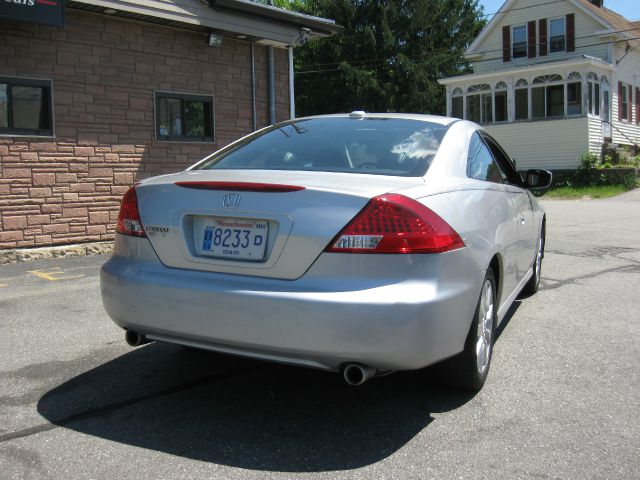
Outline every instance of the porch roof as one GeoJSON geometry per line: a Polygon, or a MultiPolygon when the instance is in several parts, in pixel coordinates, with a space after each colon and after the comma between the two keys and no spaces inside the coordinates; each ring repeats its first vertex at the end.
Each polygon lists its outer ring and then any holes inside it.
{"type": "Polygon", "coordinates": [[[594,57],[584,55],[579,58],[575,58],[562,61],[551,61],[542,63],[523,65],[518,67],[475,74],[470,74],[444,78],[437,80],[442,85],[451,85],[464,84],[470,82],[494,80],[506,77],[519,76],[525,76],[537,73],[554,73],[559,69],[566,69],[571,68],[578,69],[584,67],[589,67],[597,70],[610,72],[615,70],[615,66],[611,64],[594,57]]]}

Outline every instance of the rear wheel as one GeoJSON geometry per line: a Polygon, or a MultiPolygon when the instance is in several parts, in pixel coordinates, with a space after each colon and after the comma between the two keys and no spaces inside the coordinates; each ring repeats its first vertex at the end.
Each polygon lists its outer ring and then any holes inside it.
{"type": "Polygon", "coordinates": [[[522,290],[522,294],[527,296],[535,294],[538,291],[541,277],[541,272],[542,262],[544,255],[545,233],[545,228],[543,224],[538,241],[533,266],[533,274],[522,290]]]}
{"type": "Polygon", "coordinates": [[[481,389],[487,377],[491,360],[497,314],[496,303],[496,285],[494,273],[489,268],[484,279],[474,316],[465,343],[464,349],[461,353],[437,366],[437,374],[442,382],[455,387],[476,391],[481,389]]]}

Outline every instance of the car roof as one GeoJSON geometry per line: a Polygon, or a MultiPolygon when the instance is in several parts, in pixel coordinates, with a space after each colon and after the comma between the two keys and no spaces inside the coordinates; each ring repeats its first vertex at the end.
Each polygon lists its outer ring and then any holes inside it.
{"type": "Polygon", "coordinates": [[[373,118],[396,119],[401,119],[414,120],[435,123],[447,126],[455,122],[460,120],[456,118],[436,115],[409,113],[372,113],[359,111],[355,111],[350,113],[345,113],[322,115],[317,115],[297,118],[294,120],[304,120],[322,118],[373,118]]]}

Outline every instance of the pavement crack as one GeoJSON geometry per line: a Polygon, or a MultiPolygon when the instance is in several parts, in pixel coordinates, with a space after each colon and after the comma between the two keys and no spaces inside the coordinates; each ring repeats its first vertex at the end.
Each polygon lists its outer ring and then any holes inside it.
{"type": "Polygon", "coordinates": [[[42,424],[11,432],[0,434],[0,443],[16,439],[30,436],[60,427],[65,427],[76,422],[107,414],[125,408],[132,406],[145,401],[189,390],[208,383],[221,381],[253,371],[261,367],[254,366],[222,373],[216,373],[181,384],[172,386],[163,390],[109,404],[99,407],[90,409],[42,424]]]}

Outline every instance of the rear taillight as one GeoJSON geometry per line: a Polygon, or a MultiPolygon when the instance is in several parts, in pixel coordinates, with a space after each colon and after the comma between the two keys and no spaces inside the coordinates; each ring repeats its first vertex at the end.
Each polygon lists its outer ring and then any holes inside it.
{"type": "Polygon", "coordinates": [[[364,253],[440,253],[464,247],[464,243],[456,232],[441,217],[419,202],[399,194],[386,194],[372,199],[365,207],[335,238],[326,250],[327,252],[364,253]]]}
{"type": "Polygon", "coordinates": [[[135,186],[129,189],[125,194],[122,201],[118,217],[116,231],[122,234],[142,237],[146,237],[140,217],[138,206],[135,186]]]}

